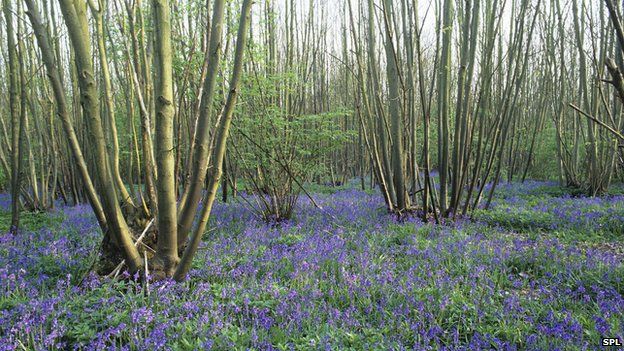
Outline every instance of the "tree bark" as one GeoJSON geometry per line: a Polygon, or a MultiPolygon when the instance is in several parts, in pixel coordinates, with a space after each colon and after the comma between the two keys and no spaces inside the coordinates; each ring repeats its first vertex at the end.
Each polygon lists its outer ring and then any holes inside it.
{"type": "Polygon", "coordinates": [[[173,98],[173,80],[170,13],[169,5],[167,0],[153,0],[152,4],[155,28],[155,49],[154,58],[156,71],[155,73],[154,86],[156,109],[156,159],[158,170],[157,186],[158,206],[158,242],[155,260],[157,265],[162,264],[164,272],[167,277],[171,277],[178,262],[176,191],[175,186],[175,160],[173,135],[174,131],[173,124],[174,113],[173,98]]]}
{"type": "Polygon", "coordinates": [[[210,176],[208,180],[208,192],[204,198],[203,205],[198,224],[194,231],[189,243],[174,274],[174,279],[181,281],[185,278],[191,266],[192,260],[199,246],[208,221],[215,198],[220,178],[222,174],[222,165],[225,154],[228,135],[234,110],[236,103],[238,92],[238,87],[241,75],[245,48],[249,23],[249,16],[252,4],[252,0],[244,0],[242,5],[241,16],[239,24],[232,76],[230,83],[230,89],[224,109],[217,127],[213,155],[211,159],[212,165],[210,169],[210,176]]]}

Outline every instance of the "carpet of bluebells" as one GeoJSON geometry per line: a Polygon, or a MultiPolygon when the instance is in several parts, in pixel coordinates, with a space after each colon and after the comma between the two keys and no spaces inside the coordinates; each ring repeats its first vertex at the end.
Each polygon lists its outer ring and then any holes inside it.
{"type": "Polygon", "coordinates": [[[624,338],[624,275],[622,245],[624,238],[624,195],[589,198],[572,196],[550,183],[501,184],[491,208],[478,210],[473,218],[440,225],[426,224],[415,218],[400,222],[385,212],[381,196],[349,188],[312,195],[323,209],[315,208],[308,199],[301,198],[294,219],[278,226],[262,223],[237,201],[215,205],[212,222],[187,282],[181,284],[165,281],[144,286],[129,279],[108,280],[88,273],[102,235],[88,206],[60,207],[47,214],[23,214],[24,231],[17,236],[6,234],[8,218],[8,196],[0,195],[0,291],[0,350],[473,350],[599,350],[601,336],[624,338]]]}

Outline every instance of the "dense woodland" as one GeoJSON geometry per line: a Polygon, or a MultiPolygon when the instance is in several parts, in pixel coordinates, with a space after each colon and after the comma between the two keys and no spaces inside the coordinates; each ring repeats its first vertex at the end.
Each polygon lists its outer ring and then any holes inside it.
{"type": "Polygon", "coordinates": [[[2,0],[0,39],[0,192],[10,193],[10,234],[23,236],[23,218],[88,203],[103,235],[98,246],[89,250],[98,260],[84,269],[110,278],[129,273],[160,280],[185,281],[203,244],[220,219],[213,214],[216,205],[232,203],[272,229],[287,225],[305,213],[300,203],[327,215],[326,220],[339,221],[339,215],[330,213],[331,200],[319,200],[314,189],[349,187],[365,191],[382,201],[388,220],[404,223],[416,220],[433,225],[452,225],[496,210],[498,189],[535,181],[554,181],[561,190],[586,198],[608,196],[624,179],[624,53],[623,4],[613,0],[207,0],[203,1],[131,0],[2,0]]]}

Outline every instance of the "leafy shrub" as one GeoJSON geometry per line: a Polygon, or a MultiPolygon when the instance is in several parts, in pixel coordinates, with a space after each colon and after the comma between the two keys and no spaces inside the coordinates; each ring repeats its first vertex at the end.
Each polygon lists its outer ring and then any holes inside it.
{"type": "Polygon", "coordinates": [[[312,114],[288,112],[287,107],[269,103],[271,101],[280,101],[283,85],[290,86],[292,90],[298,84],[296,76],[287,72],[262,78],[253,75],[245,77],[247,90],[241,94],[247,101],[238,107],[235,125],[232,134],[233,151],[238,159],[240,175],[245,179],[247,197],[245,201],[255,213],[268,222],[279,222],[291,218],[303,184],[311,179],[326,173],[323,158],[352,138],[353,132],[342,130],[343,119],[350,115],[351,111],[343,110],[312,114]]]}

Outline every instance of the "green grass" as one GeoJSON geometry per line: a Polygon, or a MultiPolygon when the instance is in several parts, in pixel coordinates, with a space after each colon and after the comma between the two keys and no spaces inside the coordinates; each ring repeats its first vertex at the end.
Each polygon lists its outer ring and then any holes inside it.
{"type": "MultiPolygon", "coordinates": [[[[37,231],[43,228],[58,228],[63,220],[62,214],[41,212],[27,212],[25,211],[20,213],[20,229],[27,231],[37,231]]],[[[6,232],[10,229],[11,219],[11,213],[6,211],[0,211],[0,232],[6,232]]]]}

